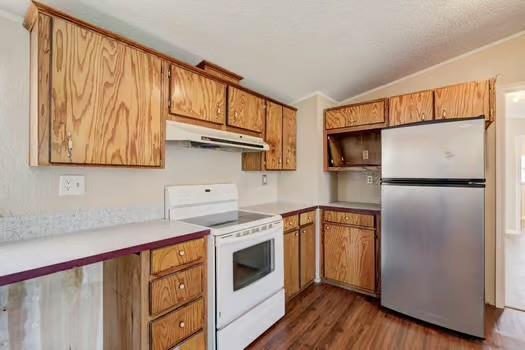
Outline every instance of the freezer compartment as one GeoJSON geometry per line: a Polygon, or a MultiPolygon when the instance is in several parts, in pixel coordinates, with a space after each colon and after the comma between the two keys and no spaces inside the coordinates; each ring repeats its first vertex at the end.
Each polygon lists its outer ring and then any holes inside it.
{"type": "Polygon", "coordinates": [[[480,337],[484,337],[484,187],[455,187],[415,186],[383,184],[381,188],[382,202],[381,284],[382,288],[381,305],[413,317],[454,330],[480,337]]]}
{"type": "Polygon", "coordinates": [[[473,119],[471,120],[451,121],[387,129],[382,130],[381,140],[382,144],[382,179],[402,178],[423,179],[485,179],[485,119],[473,119]]]}

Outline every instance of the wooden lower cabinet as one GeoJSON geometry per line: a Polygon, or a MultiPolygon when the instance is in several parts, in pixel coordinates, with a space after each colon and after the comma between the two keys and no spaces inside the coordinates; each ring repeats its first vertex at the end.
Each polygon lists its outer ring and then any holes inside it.
{"type": "Polygon", "coordinates": [[[299,274],[300,272],[299,247],[299,231],[295,230],[284,234],[284,275],[285,295],[287,300],[299,292],[300,286],[299,274]]]}
{"type": "MultiPolygon", "coordinates": [[[[378,294],[378,278],[379,254],[377,234],[377,225],[372,227],[348,225],[344,223],[326,221],[327,218],[332,220],[340,218],[342,216],[333,216],[333,210],[331,215],[324,215],[322,234],[322,274],[325,281],[331,282],[357,290],[376,295],[378,294]]],[[[353,218],[351,222],[363,223],[370,221],[365,217],[373,215],[351,213],[353,218]],[[360,219],[358,216],[364,216],[360,219]]],[[[339,212],[344,218],[345,212],[339,212]]]]}
{"type": "Polygon", "coordinates": [[[300,287],[304,288],[313,282],[315,278],[316,262],[316,257],[315,250],[316,252],[315,237],[315,224],[310,224],[300,229],[300,235],[299,233],[300,241],[300,287]]]}
{"type": "Polygon", "coordinates": [[[197,350],[206,349],[207,305],[206,301],[207,291],[206,250],[201,249],[206,246],[206,237],[167,247],[118,258],[104,262],[103,308],[104,320],[104,349],[154,350],[187,349],[197,350]],[[184,256],[197,257],[199,259],[178,260],[172,259],[164,260],[165,266],[171,268],[164,270],[163,275],[154,274],[158,257],[172,251],[177,252],[184,251],[184,256]]]}
{"type": "MultiPolygon", "coordinates": [[[[315,211],[308,212],[309,219],[306,224],[299,226],[299,215],[295,215],[284,218],[284,225],[285,229],[284,238],[284,256],[285,292],[286,300],[290,299],[314,282],[316,269],[316,241],[315,234],[316,230],[315,221],[315,211]]],[[[302,213],[302,218],[307,219],[302,213]]]]}

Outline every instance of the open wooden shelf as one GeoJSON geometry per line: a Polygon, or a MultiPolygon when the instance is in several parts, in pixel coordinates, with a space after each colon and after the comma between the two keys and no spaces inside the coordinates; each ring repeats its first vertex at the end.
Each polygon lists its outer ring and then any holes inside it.
{"type": "Polygon", "coordinates": [[[381,130],[367,130],[339,133],[325,134],[324,170],[333,172],[344,171],[376,171],[380,169],[381,163],[381,130]]]}

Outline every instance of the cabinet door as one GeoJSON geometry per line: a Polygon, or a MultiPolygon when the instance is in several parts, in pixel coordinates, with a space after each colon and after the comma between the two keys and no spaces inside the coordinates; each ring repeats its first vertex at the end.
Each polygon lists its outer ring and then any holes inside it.
{"type": "Polygon", "coordinates": [[[490,97],[489,80],[485,81],[472,82],[440,88],[435,90],[435,119],[444,119],[465,118],[476,117],[484,115],[486,119],[490,119],[490,97]]]}
{"type": "Polygon", "coordinates": [[[316,258],[315,257],[315,224],[311,224],[304,227],[300,229],[300,287],[302,288],[314,281],[315,277],[316,258]]]}
{"type": "Polygon", "coordinates": [[[381,123],[385,123],[385,100],[380,101],[346,106],[330,109],[326,111],[325,126],[326,129],[332,129],[348,127],[354,127],[381,123]]]}
{"type": "Polygon", "coordinates": [[[300,288],[299,271],[299,231],[292,231],[292,232],[284,234],[284,274],[285,294],[287,300],[298,292],[300,288]]]}
{"type": "Polygon", "coordinates": [[[392,126],[407,124],[423,121],[433,120],[433,91],[423,91],[415,93],[399,96],[391,97],[389,101],[389,125],[392,126]]]}
{"type": "Polygon", "coordinates": [[[286,170],[296,170],[296,137],[297,133],[296,128],[296,111],[287,107],[283,107],[283,148],[282,152],[283,158],[283,163],[282,168],[286,170]]]}
{"type": "Polygon", "coordinates": [[[259,133],[263,132],[263,126],[265,114],[265,100],[246,91],[230,86],[228,88],[228,112],[227,125],[259,133]]]}
{"type": "Polygon", "coordinates": [[[266,162],[266,169],[271,170],[280,170],[282,166],[282,146],[283,138],[282,140],[283,128],[283,108],[281,105],[268,101],[268,111],[266,119],[266,136],[265,138],[270,147],[269,151],[265,152],[266,162]]]}
{"type": "Polygon", "coordinates": [[[324,231],[323,257],[325,278],[353,286],[371,291],[375,291],[375,232],[372,230],[346,226],[330,224],[325,224],[324,231]]]}
{"type": "Polygon", "coordinates": [[[171,65],[170,84],[170,114],[183,116],[217,124],[225,124],[226,114],[226,85],[217,81],[210,79],[186,69],[175,65],[171,65]]]}
{"type": "Polygon", "coordinates": [[[157,57],[61,19],[54,18],[52,33],[52,45],[51,68],[52,79],[51,126],[51,162],[58,163],[143,166],[162,166],[162,153],[164,142],[161,124],[161,60],[157,57]]]}

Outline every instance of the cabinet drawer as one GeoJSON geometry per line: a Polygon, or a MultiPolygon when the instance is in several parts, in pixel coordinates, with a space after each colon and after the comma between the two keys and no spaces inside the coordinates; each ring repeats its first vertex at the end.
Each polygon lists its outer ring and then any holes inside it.
{"type": "Polygon", "coordinates": [[[314,222],[315,218],[315,210],[314,210],[312,211],[311,211],[300,214],[300,225],[304,225],[309,224],[314,222]]]}
{"type": "Polygon", "coordinates": [[[156,315],[171,308],[181,305],[199,296],[203,291],[203,265],[192,268],[169,275],[153,281],[150,284],[150,314],[156,315]]]}
{"type": "Polygon", "coordinates": [[[323,212],[324,221],[330,222],[341,223],[351,225],[367,227],[374,227],[374,215],[361,214],[346,212],[332,211],[328,210],[323,212]]]}
{"type": "Polygon", "coordinates": [[[283,221],[284,231],[287,231],[295,229],[299,226],[299,222],[298,217],[297,215],[293,215],[291,216],[290,216],[283,218],[283,221]]]}
{"type": "Polygon", "coordinates": [[[173,350],[202,350],[206,349],[204,333],[205,332],[201,331],[191,337],[187,340],[180,344],[176,346],[173,350]]]}
{"type": "Polygon", "coordinates": [[[197,301],[189,305],[168,314],[156,320],[151,322],[150,329],[152,350],[166,350],[170,349],[176,345],[181,341],[202,328],[204,323],[204,302],[202,298],[197,301]]]}
{"type": "Polygon", "coordinates": [[[205,255],[205,242],[204,237],[200,239],[194,240],[178,244],[168,247],[157,249],[151,251],[151,274],[156,275],[164,273],[186,264],[197,262],[203,259],[205,255]]]}

